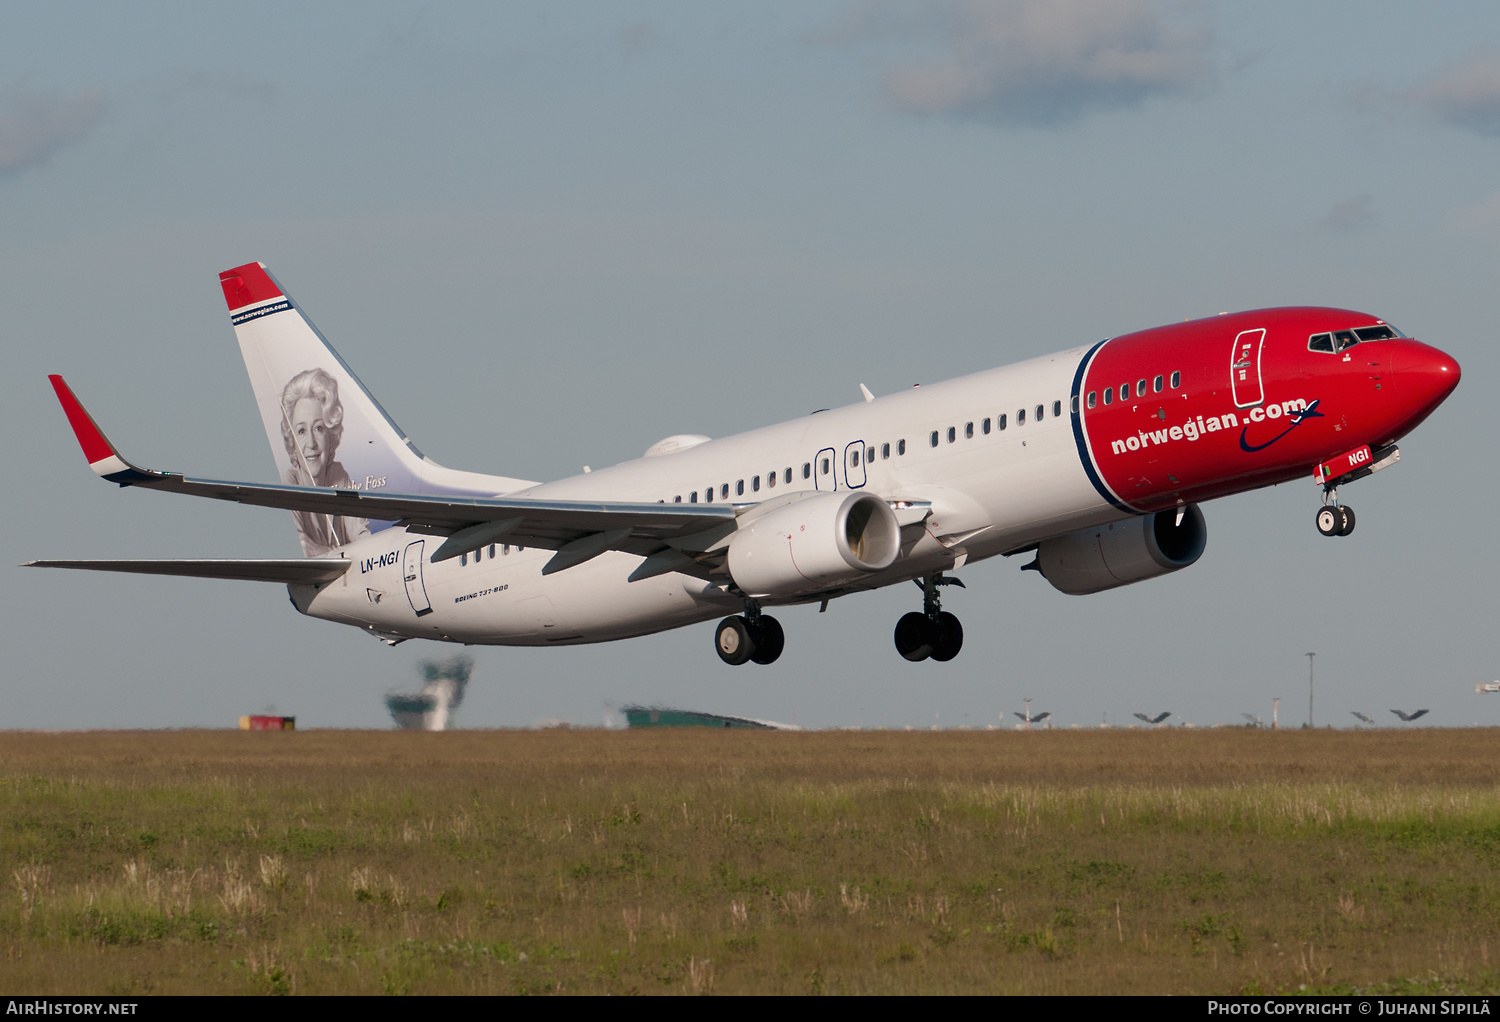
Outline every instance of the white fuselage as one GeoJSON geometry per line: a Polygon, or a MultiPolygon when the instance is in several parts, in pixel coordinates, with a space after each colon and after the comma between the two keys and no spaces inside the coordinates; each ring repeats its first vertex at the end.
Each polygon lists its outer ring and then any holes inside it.
{"type": "MultiPolygon", "coordinates": [[[[1010,551],[1087,526],[1128,517],[1105,501],[1086,476],[1068,416],[1071,385],[1085,347],[900,393],[513,492],[507,496],[570,500],[753,504],[811,490],[867,489],[885,499],[931,502],[929,519],[903,530],[902,554],[888,570],[868,576],[856,589],[873,589],[1010,551]]],[[[341,548],[338,554],[357,562],[339,581],[320,588],[291,586],[294,603],[305,613],[395,637],[425,637],[480,644],[535,645],[599,642],[655,632],[737,612],[743,601],[720,585],[677,572],[635,582],[626,580],[643,558],[616,550],[550,576],[540,572],[554,551],[497,544],[460,559],[430,562],[440,539],[390,527],[341,548]]]]}

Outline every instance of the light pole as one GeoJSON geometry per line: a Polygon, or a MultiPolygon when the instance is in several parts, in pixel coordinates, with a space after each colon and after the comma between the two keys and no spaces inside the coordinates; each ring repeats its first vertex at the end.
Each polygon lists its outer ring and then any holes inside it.
{"type": "Polygon", "coordinates": [[[1314,681],[1314,661],[1315,653],[1311,652],[1305,654],[1309,659],[1309,712],[1308,725],[1309,729],[1313,728],[1313,697],[1314,691],[1313,687],[1314,681]]]}

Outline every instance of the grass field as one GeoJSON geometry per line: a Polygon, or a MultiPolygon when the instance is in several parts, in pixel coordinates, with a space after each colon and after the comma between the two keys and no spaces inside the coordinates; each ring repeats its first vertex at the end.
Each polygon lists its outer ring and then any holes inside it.
{"type": "Polygon", "coordinates": [[[1500,976],[1500,739],[1494,731],[1229,731],[839,732],[652,731],[7,733],[0,736],[0,989],[8,993],[494,993],[1269,992],[1344,990],[1495,992],[1500,976]]]}

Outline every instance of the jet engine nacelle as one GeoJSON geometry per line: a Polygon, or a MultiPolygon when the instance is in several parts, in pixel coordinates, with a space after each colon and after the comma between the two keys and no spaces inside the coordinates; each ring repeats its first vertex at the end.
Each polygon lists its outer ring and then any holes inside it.
{"type": "Polygon", "coordinates": [[[1206,547],[1206,527],[1203,515],[1195,503],[1182,507],[1083,530],[1040,543],[1037,553],[1037,569],[1056,589],[1071,595],[1087,595],[1170,573],[1194,564],[1206,547]]]}
{"type": "Polygon", "coordinates": [[[728,547],[728,567],[737,587],[753,597],[790,597],[839,587],[888,568],[900,553],[900,529],[895,515],[886,502],[870,492],[817,494],[794,502],[753,520],[734,535],[728,547]]]}

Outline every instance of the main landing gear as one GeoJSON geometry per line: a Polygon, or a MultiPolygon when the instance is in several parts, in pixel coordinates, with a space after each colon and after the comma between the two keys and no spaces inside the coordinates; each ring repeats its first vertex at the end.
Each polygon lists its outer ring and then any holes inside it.
{"type": "Polygon", "coordinates": [[[1356,517],[1351,507],[1338,503],[1337,488],[1330,487],[1324,491],[1324,504],[1319,510],[1316,517],[1316,525],[1319,533],[1325,536],[1349,536],[1355,528],[1356,517]]]}
{"type": "Polygon", "coordinates": [[[720,622],[716,631],[715,646],[720,657],[727,665],[738,666],[750,661],[767,666],[777,660],[784,649],[785,639],[783,628],[774,617],[762,614],[757,601],[746,599],[746,614],[727,617],[720,622]]]}
{"type": "Polygon", "coordinates": [[[915,581],[924,591],[924,611],[907,613],[899,619],[894,632],[894,639],[897,650],[906,660],[917,662],[930,658],[942,662],[950,661],[960,652],[963,642],[963,628],[957,617],[941,610],[939,588],[948,585],[964,586],[960,579],[944,577],[941,571],[915,581]]]}

